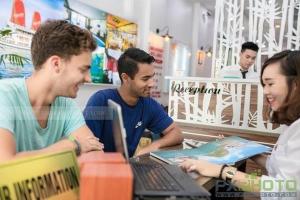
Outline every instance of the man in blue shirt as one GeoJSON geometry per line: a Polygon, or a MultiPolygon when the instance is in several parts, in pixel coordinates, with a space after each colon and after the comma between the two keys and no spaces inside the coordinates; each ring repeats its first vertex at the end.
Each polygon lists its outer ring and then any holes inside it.
{"type": "Polygon", "coordinates": [[[115,151],[112,129],[112,124],[111,119],[108,118],[107,100],[111,99],[119,104],[122,108],[122,113],[127,136],[126,138],[128,147],[129,155],[133,156],[141,137],[146,129],[158,134],[162,133],[163,137],[157,140],[147,147],[140,150],[137,154],[139,155],[157,150],[163,147],[175,145],[181,143],[183,139],[180,129],[178,127],[162,108],[154,99],[150,98],[150,90],[154,84],[153,78],[155,73],[153,64],[154,58],[142,50],[135,48],[128,48],[121,56],[118,61],[118,70],[121,81],[121,86],[117,89],[111,89],[101,90],[97,92],[90,98],[84,111],[84,116],[87,124],[94,134],[104,145],[104,151],[115,151]]]}

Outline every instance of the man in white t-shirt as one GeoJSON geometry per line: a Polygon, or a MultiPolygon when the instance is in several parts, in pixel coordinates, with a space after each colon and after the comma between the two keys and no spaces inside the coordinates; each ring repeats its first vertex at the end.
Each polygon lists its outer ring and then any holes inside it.
{"type": "Polygon", "coordinates": [[[221,69],[219,78],[229,78],[248,79],[257,79],[258,81],[259,75],[258,73],[254,71],[253,67],[259,48],[255,43],[251,42],[246,42],[242,44],[242,48],[240,54],[240,56],[239,65],[231,66],[226,66],[221,69]]]}

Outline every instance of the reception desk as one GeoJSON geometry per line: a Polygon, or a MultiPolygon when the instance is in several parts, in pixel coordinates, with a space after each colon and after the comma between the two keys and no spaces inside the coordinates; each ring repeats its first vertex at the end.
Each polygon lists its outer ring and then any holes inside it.
{"type": "Polygon", "coordinates": [[[236,129],[266,134],[275,134],[279,132],[280,126],[268,122],[267,115],[268,106],[263,95],[263,89],[259,81],[255,81],[240,79],[214,79],[208,78],[186,77],[179,78],[177,77],[166,77],[169,81],[169,87],[168,112],[171,117],[177,122],[195,125],[203,125],[215,127],[236,129]]]}

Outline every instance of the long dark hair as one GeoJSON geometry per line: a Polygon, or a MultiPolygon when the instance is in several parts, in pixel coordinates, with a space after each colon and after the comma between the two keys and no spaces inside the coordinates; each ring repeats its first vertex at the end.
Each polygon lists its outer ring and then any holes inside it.
{"type": "Polygon", "coordinates": [[[261,76],[260,80],[262,85],[264,86],[262,79],[263,74],[265,69],[271,64],[279,62],[280,64],[280,70],[282,74],[286,77],[288,88],[288,94],[283,104],[278,111],[274,111],[271,117],[271,122],[276,123],[290,125],[300,117],[300,50],[294,51],[286,50],[276,54],[270,58],[263,64],[261,72],[261,76]]]}

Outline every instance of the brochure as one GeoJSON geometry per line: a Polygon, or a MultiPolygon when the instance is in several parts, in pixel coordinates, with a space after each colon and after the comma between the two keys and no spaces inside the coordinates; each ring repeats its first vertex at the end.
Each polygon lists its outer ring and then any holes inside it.
{"type": "Polygon", "coordinates": [[[235,136],[231,136],[223,139],[218,140],[204,144],[199,147],[191,149],[172,150],[168,150],[152,152],[151,151],[150,155],[163,161],[170,164],[177,164],[181,162],[184,158],[201,159],[207,160],[213,163],[220,164],[233,164],[239,161],[261,153],[269,152],[273,149],[264,145],[235,136]]]}

